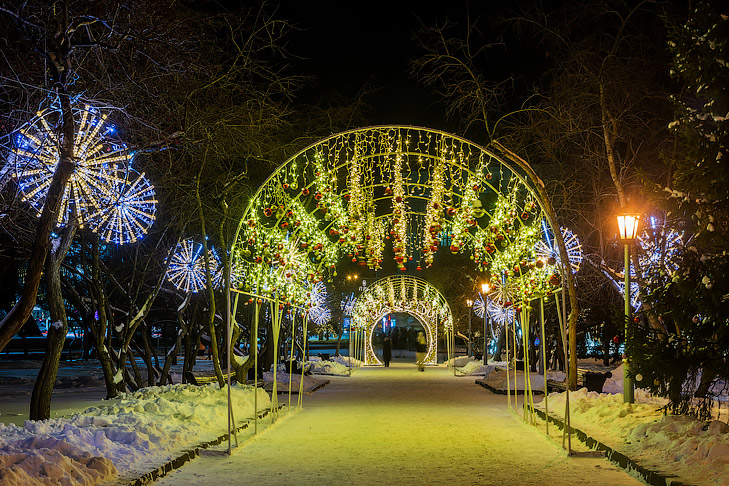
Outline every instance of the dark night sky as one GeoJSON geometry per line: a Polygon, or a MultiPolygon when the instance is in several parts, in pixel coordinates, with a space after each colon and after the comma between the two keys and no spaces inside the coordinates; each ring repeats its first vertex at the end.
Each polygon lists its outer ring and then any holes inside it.
{"type": "MultiPolygon", "coordinates": [[[[302,30],[292,34],[291,50],[304,59],[298,62],[298,71],[318,77],[318,86],[304,93],[305,99],[315,99],[319,93],[326,94],[336,92],[354,96],[368,80],[376,90],[367,99],[373,109],[368,116],[372,124],[404,124],[421,125],[454,131],[458,128],[454,122],[447,122],[443,117],[444,108],[429,89],[420,85],[408,74],[409,62],[418,53],[412,36],[422,22],[429,26],[447,19],[461,23],[465,22],[467,1],[425,2],[372,0],[367,2],[345,1],[290,2],[280,7],[278,15],[289,20],[302,30]]],[[[519,63],[527,53],[515,42],[507,41],[507,49],[497,49],[488,71],[496,79],[505,78],[515,69],[532,66],[533,62],[519,63]]],[[[481,15],[481,26],[488,27],[489,19],[505,12],[495,1],[470,1],[470,16],[481,15]]],[[[487,36],[496,36],[495,31],[486,28],[487,36]]]]}

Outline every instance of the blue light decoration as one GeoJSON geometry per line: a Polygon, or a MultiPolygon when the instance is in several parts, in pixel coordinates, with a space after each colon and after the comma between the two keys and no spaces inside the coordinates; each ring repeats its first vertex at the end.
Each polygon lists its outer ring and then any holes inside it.
{"type": "Polygon", "coordinates": [[[648,279],[657,272],[664,272],[669,275],[673,274],[678,267],[673,258],[678,252],[683,243],[683,233],[667,227],[666,225],[654,217],[649,217],[650,227],[641,234],[638,238],[638,242],[642,250],[639,254],[639,262],[644,278],[648,279]]]}
{"type": "MultiPolygon", "coordinates": [[[[108,181],[116,187],[112,194],[115,200],[103,205],[105,209],[91,216],[93,222],[92,229],[106,241],[113,242],[119,244],[132,243],[143,237],[154,221],[155,217],[156,200],[154,188],[142,173],[131,184],[126,180],[115,179],[108,181]]],[[[132,174],[131,170],[128,174],[132,174]]]]}
{"type": "MultiPolygon", "coordinates": [[[[59,213],[58,226],[64,226],[74,219],[81,226],[87,224],[107,241],[122,244],[136,241],[143,236],[153,223],[156,209],[153,186],[141,175],[137,177],[131,169],[133,155],[124,144],[112,138],[115,127],[107,123],[107,115],[88,105],[74,105],[72,109],[76,129],[74,140],[74,170],[65,188],[59,213]]],[[[35,118],[20,128],[14,139],[15,145],[8,158],[9,162],[15,165],[14,177],[25,201],[40,215],[43,209],[47,193],[60,158],[60,146],[63,141],[61,128],[62,120],[60,106],[54,105],[47,109],[37,112],[35,118]]]]}
{"type": "MultiPolygon", "coordinates": [[[[538,241],[536,245],[536,250],[537,258],[546,261],[550,258],[554,258],[556,262],[561,264],[559,252],[554,240],[554,236],[548,226],[546,220],[541,221],[543,239],[538,241]]],[[[573,232],[566,228],[560,227],[565,243],[569,262],[573,272],[576,273],[579,269],[583,260],[582,247],[578,238],[573,232]]]]}
{"type": "MultiPolygon", "coordinates": [[[[203,245],[200,243],[195,243],[191,238],[178,243],[176,250],[171,260],[166,275],[168,280],[179,289],[188,292],[196,293],[206,288],[205,260],[203,253],[203,245]]],[[[222,271],[219,259],[215,251],[212,248],[208,250],[211,267],[210,270],[214,287],[219,287],[222,280],[222,271]]]]}
{"type": "MultiPolygon", "coordinates": [[[[639,252],[638,257],[641,273],[641,279],[649,285],[660,284],[660,281],[670,277],[678,268],[673,259],[683,244],[683,233],[669,228],[657,218],[649,217],[650,227],[638,237],[639,252]]],[[[630,303],[634,312],[639,310],[642,305],[640,298],[640,287],[636,280],[636,270],[632,264],[629,270],[631,275],[630,294],[630,303]]],[[[618,282],[605,272],[606,276],[613,282],[620,294],[624,296],[625,283],[621,278],[618,282]]]]}

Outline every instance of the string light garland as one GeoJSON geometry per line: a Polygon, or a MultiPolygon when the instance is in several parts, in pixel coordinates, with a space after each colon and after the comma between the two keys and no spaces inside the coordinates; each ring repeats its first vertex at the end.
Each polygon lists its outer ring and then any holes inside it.
{"type": "Polygon", "coordinates": [[[248,277],[240,285],[265,295],[299,299],[307,285],[319,281],[330,281],[336,274],[336,265],[340,260],[380,270],[385,249],[391,249],[399,271],[420,270],[431,265],[442,246],[441,236],[447,235],[450,241],[446,251],[469,254],[479,269],[488,274],[503,276],[522,283],[514,299],[520,301],[539,293],[547,293],[554,289],[556,266],[543,270],[534,248],[541,236],[541,222],[545,219],[526,175],[496,154],[463,139],[443,132],[417,127],[383,126],[358,129],[331,136],[304,149],[275,171],[253,197],[241,222],[233,252],[233,263],[248,277]],[[272,268],[285,268],[297,259],[295,280],[272,268]]]}

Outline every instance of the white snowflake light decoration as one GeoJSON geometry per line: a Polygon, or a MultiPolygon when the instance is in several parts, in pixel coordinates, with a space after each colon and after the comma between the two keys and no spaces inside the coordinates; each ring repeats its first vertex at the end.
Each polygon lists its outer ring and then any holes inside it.
{"type": "Polygon", "coordinates": [[[356,298],[354,297],[354,293],[350,293],[343,299],[341,303],[341,307],[345,316],[351,316],[353,312],[356,302],[356,298]]]}
{"type": "Polygon", "coordinates": [[[652,271],[657,270],[665,270],[670,274],[674,273],[678,267],[672,260],[682,245],[683,234],[675,230],[668,228],[657,222],[655,218],[650,217],[651,228],[643,232],[638,238],[638,242],[643,251],[639,253],[639,259],[640,265],[644,273],[648,274],[652,271]]]}
{"type": "MultiPolygon", "coordinates": [[[[203,253],[203,245],[199,243],[195,243],[191,240],[186,240],[178,244],[177,249],[171,260],[167,275],[168,280],[181,290],[194,293],[206,288],[205,260],[203,253]]],[[[209,257],[211,265],[211,274],[214,286],[218,287],[222,279],[222,274],[219,260],[216,253],[213,249],[209,249],[209,257]]]]}
{"type": "Polygon", "coordinates": [[[487,310],[489,318],[491,321],[498,324],[511,323],[515,320],[516,312],[513,307],[506,307],[500,304],[489,299],[487,305],[487,310]]]}
{"type": "MultiPolygon", "coordinates": [[[[537,258],[541,259],[545,261],[551,257],[555,259],[559,265],[561,261],[558,248],[554,240],[554,236],[548,228],[545,220],[542,220],[543,235],[543,239],[537,242],[536,247],[537,258]]],[[[582,252],[582,247],[576,235],[566,228],[561,228],[562,235],[564,239],[568,256],[568,260],[572,269],[573,273],[577,272],[580,268],[583,257],[582,252]]]]}
{"type": "Polygon", "coordinates": [[[479,293],[477,297],[475,302],[473,304],[473,311],[476,315],[477,317],[482,318],[484,317],[485,309],[486,305],[485,307],[484,297],[479,293]]]}
{"type": "Polygon", "coordinates": [[[332,312],[328,304],[328,295],[326,287],[323,282],[319,281],[313,285],[310,291],[308,315],[310,320],[320,327],[326,325],[331,320],[332,312]]]}
{"type": "Polygon", "coordinates": [[[91,218],[93,222],[92,229],[97,232],[107,241],[122,244],[135,241],[142,237],[153,223],[156,203],[154,188],[142,173],[132,182],[115,178],[109,182],[115,185],[113,200],[106,204],[106,208],[95,213],[91,218]]]}
{"type": "MultiPolygon", "coordinates": [[[[131,169],[132,155],[125,145],[112,138],[115,128],[107,122],[107,115],[87,105],[72,109],[76,128],[74,140],[74,170],[64,190],[57,223],[63,227],[73,218],[80,224],[88,224],[108,241],[119,243],[134,242],[145,233],[153,221],[156,204],[153,187],[142,175],[133,180],[131,169]]],[[[60,108],[54,107],[38,112],[33,120],[21,128],[14,138],[15,146],[8,159],[16,166],[14,174],[23,197],[40,215],[57,165],[60,159],[59,147],[63,140],[60,128],[62,118],[60,108]]]]}

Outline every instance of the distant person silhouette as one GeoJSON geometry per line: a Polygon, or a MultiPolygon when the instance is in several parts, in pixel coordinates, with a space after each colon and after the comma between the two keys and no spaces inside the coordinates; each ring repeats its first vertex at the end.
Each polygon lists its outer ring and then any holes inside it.
{"type": "Polygon", "coordinates": [[[419,371],[424,372],[424,361],[427,349],[427,344],[423,332],[418,332],[416,340],[416,361],[419,371]]]}
{"type": "Polygon", "coordinates": [[[384,366],[388,368],[392,357],[392,343],[389,336],[385,335],[383,342],[383,356],[384,366]]]}

